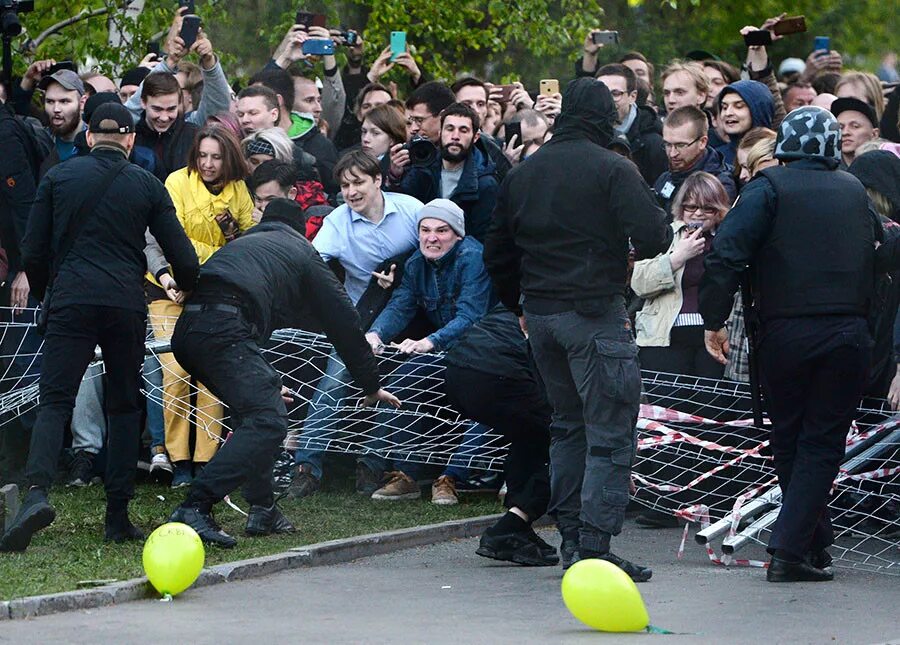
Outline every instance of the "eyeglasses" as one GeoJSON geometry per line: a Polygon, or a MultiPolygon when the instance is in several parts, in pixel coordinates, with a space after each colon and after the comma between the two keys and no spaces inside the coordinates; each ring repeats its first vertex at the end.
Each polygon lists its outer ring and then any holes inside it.
{"type": "Polygon", "coordinates": [[[702,211],[704,215],[711,216],[718,214],[719,208],[712,206],[703,206],[695,204],[682,204],[682,209],[684,213],[694,213],[698,211],[702,211]]]}
{"type": "Polygon", "coordinates": [[[700,135],[693,140],[687,143],[679,142],[677,143],[663,142],[664,147],[666,151],[673,150],[680,152],[684,150],[698,141],[704,135],[700,135]]]}
{"type": "Polygon", "coordinates": [[[407,125],[411,125],[415,124],[421,127],[426,120],[433,117],[429,116],[424,117],[418,116],[408,116],[407,119],[407,125]]]}

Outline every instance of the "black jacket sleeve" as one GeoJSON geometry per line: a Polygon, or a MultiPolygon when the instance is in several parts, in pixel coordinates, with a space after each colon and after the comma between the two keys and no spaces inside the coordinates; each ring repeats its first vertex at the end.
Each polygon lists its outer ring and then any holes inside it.
{"type": "Polygon", "coordinates": [[[303,290],[306,295],[306,304],[312,313],[322,325],[324,332],[349,371],[358,387],[367,395],[375,393],[380,387],[380,380],[375,357],[362,331],[359,315],[343,288],[332,272],[318,254],[310,246],[306,268],[303,278],[305,285],[303,290]]]}
{"type": "Polygon", "coordinates": [[[618,165],[614,168],[610,178],[610,204],[612,213],[621,226],[626,236],[630,238],[637,260],[651,258],[667,251],[672,241],[673,231],[666,221],[666,213],[658,204],[653,194],[643,180],[636,167],[628,163],[618,165]]]}
{"type": "Polygon", "coordinates": [[[722,329],[730,314],[735,294],[739,286],[740,276],[764,242],[772,226],[776,205],[776,195],[769,181],[763,177],[757,177],[744,188],[735,204],[719,227],[714,238],[711,252],[704,259],[705,270],[699,289],[699,309],[704,321],[705,329],[715,331],[722,329]]]}
{"type": "Polygon", "coordinates": [[[522,252],[515,242],[512,231],[512,215],[509,197],[509,175],[501,185],[488,231],[484,241],[483,256],[487,270],[493,282],[495,291],[499,299],[509,310],[521,316],[520,296],[521,266],[522,252]]]}
{"type": "Polygon", "coordinates": [[[154,205],[148,227],[151,233],[161,248],[173,271],[173,277],[181,289],[187,291],[192,291],[197,281],[199,273],[199,261],[196,253],[176,215],[176,211],[167,191],[159,182],[153,179],[153,189],[154,205]]]}
{"type": "Polygon", "coordinates": [[[51,247],[53,224],[53,182],[52,175],[48,175],[40,184],[28,218],[27,227],[20,249],[23,268],[26,272],[32,296],[39,300],[43,299],[50,276],[50,262],[52,255],[51,247]]]}
{"type": "Polygon", "coordinates": [[[3,153],[0,157],[0,211],[3,221],[0,226],[3,235],[2,244],[8,254],[9,266],[10,271],[19,271],[21,263],[19,256],[22,240],[25,234],[31,207],[35,197],[36,187],[30,161],[20,129],[20,125],[10,115],[0,120],[0,139],[3,143],[3,153]]]}

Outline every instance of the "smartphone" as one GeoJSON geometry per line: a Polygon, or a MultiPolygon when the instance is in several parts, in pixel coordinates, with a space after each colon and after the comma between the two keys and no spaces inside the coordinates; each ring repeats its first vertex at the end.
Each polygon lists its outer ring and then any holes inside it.
{"type": "Polygon", "coordinates": [[[198,36],[201,23],[201,20],[199,16],[192,14],[188,14],[183,17],[183,20],[181,30],[179,35],[184,42],[185,49],[190,49],[196,41],[198,36]]]}
{"type": "Polygon", "coordinates": [[[511,84],[509,85],[497,85],[493,88],[499,90],[499,101],[504,102],[509,102],[511,99],[511,95],[514,90],[515,92],[516,86],[511,84]]]}
{"type": "Polygon", "coordinates": [[[593,44],[599,44],[606,45],[619,43],[619,33],[616,31],[599,31],[591,33],[593,44]]]}
{"type": "Polygon", "coordinates": [[[329,39],[317,39],[313,38],[303,42],[302,49],[302,53],[306,55],[333,55],[335,52],[335,48],[333,40],[329,39]]]}
{"type": "Polygon", "coordinates": [[[686,222],[686,227],[691,230],[695,230],[700,229],[704,226],[703,222],[686,222]]]}
{"type": "Polygon", "coordinates": [[[821,51],[830,52],[830,37],[818,36],[814,40],[813,51],[821,51]]]}
{"type": "Polygon", "coordinates": [[[187,8],[186,14],[196,14],[195,5],[195,0],[178,0],[179,9],[180,8],[188,7],[187,8]]]}
{"type": "Polygon", "coordinates": [[[751,31],[744,35],[744,41],[746,46],[766,46],[772,44],[772,34],[767,30],[757,30],[755,31],[751,31]]]}
{"type": "Polygon", "coordinates": [[[406,32],[402,31],[392,31],[390,39],[391,56],[390,61],[395,60],[397,56],[406,52],[406,32]]]}
{"type": "Polygon", "coordinates": [[[781,20],[773,25],[772,30],[775,34],[780,36],[806,32],[807,28],[805,20],[805,16],[800,16],[788,17],[781,20]]]}
{"type": "Polygon", "coordinates": [[[325,14],[316,14],[299,10],[298,11],[295,20],[295,24],[300,25],[308,29],[313,26],[322,27],[326,27],[327,18],[325,14]]]}
{"type": "Polygon", "coordinates": [[[152,54],[158,58],[161,56],[161,49],[159,41],[150,41],[147,45],[147,54],[152,54]]]}
{"type": "Polygon", "coordinates": [[[506,124],[504,128],[505,136],[505,144],[508,144],[512,142],[514,135],[516,138],[515,147],[522,146],[521,126],[521,122],[512,123],[506,124]]]}
{"type": "Polygon", "coordinates": [[[539,91],[540,95],[547,96],[559,93],[559,81],[556,79],[541,79],[539,86],[539,91]]]}
{"type": "Polygon", "coordinates": [[[50,67],[46,74],[48,76],[53,74],[61,70],[68,70],[76,73],[78,72],[77,67],[74,62],[69,60],[58,62],[50,67]]]}

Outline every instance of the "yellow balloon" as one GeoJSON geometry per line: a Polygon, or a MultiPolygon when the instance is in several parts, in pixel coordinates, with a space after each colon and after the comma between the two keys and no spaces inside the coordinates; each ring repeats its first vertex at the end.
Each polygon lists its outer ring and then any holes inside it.
{"type": "Polygon", "coordinates": [[[204,565],[205,553],[203,544],[198,534],[186,524],[173,522],[162,525],[152,532],[145,542],[142,559],[144,570],[153,587],[161,594],[175,596],[190,587],[197,579],[204,565]]]}
{"type": "Polygon", "coordinates": [[[641,595],[632,579],[618,567],[607,561],[599,559],[586,559],[576,563],[567,570],[562,581],[562,594],[565,605],[575,618],[595,629],[608,632],[632,632],[644,630],[649,625],[649,617],[641,595]]]}

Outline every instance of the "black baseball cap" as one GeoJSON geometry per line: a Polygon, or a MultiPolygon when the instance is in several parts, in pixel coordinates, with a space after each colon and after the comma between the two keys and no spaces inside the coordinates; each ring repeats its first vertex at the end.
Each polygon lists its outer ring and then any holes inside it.
{"type": "Polygon", "coordinates": [[[83,119],[86,123],[90,123],[93,112],[102,105],[108,103],[122,103],[118,94],[111,92],[101,92],[93,95],[86,100],[83,110],[83,119]]]}
{"type": "Polygon", "coordinates": [[[831,112],[836,117],[843,112],[850,111],[855,111],[861,113],[866,116],[874,128],[879,127],[877,116],[873,107],[867,103],[859,99],[851,97],[847,97],[834,100],[831,105],[831,112]]]}
{"type": "Polygon", "coordinates": [[[135,132],[134,124],[134,120],[130,112],[120,103],[108,102],[97,107],[92,113],[89,124],[89,131],[96,134],[126,134],[135,132]]]}

